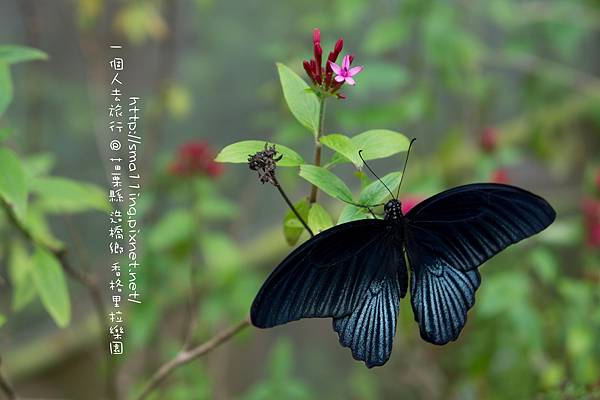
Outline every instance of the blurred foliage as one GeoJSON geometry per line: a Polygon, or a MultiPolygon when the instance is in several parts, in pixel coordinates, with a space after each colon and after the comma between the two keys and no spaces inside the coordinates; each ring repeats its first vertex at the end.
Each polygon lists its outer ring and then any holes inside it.
{"type": "MultiPolygon", "coordinates": [[[[600,5],[592,0],[510,1],[337,0],[326,3],[313,0],[237,2],[153,0],[121,2],[78,0],[75,9],[80,35],[91,38],[106,26],[134,49],[159,49],[159,70],[167,72],[175,41],[188,43],[172,76],[148,77],[153,114],[148,131],[168,120],[163,140],[148,151],[147,185],[138,210],[143,218],[143,257],[139,291],[152,294],[129,314],[128,352],[145,356],[134,386],[142,384],[147,372],[179,349],[190,297],[194,286],[197,303],[194,340],[203,341],[228,323],[244,316],[263,279],[290,245],[306,238],[298,221],[281,205],[266,201],[277,194],[271,187],[260,187],[259,197],[245,182],[256,178],[245,166],[232,166],[221,178],[204,173],[182,176],[167,172],[174,145],[190,137],[203,137],[215,147],[242,141],[228,148],[231,161],[242,163],[267,142],[276,142],[284,155],[278,177],[314,230],[370,215],[337,199],[367,203],[385,201],[386,191],[359,169],[362,165],[354,150],[360,148],[393,191],[397,186],[401,156],[411,136],[418,138],[400,196],[424,197],[465,182],[499,180],[529,188],[547,198],[558,211],[558,219],[546,232],[491,259],[481,270],[483,281],[468,323],[458,342],[440,348],[421,342],[407,298],[402,301],[394,353],[386,367],[368,371],[345,354],[339,360],[335,349],[281,338],[258,356],[253,345],[264,337],[256,331],[234,343],[235,355],[220,353],[180,369],[155,398],[183,399],[238,398],[490,398],[600,398],[600,247],[594,239],[600,216],[581,209],[582,199],[600,205],[600,85],[597,53],[600,5]],[[308,86],[299,74],[302,59],[310,57],[310,32],[316,25],[322,29],[326,49],[341,34],[363,70],[355,87],[345,90],[348,99],[328,101],[321,167],[311,166],[318,107],[309,92],[288,89],[308,86]],[[230,368],[240,363],[255,381],[237,383],[237,372],[219,376],[225,357],[230,368]],[[315,206],[308,206],[306,184],[298,175],[324,190],[315,206]],[[267,231],[278,220],[279,243],[267,231]],[[177,4],[182,22],[170,19],[177,4]],[[494,133],[484,138],[487,127],[494,133]]],[[[70,160],[29,150],[23,122],[4,113],[15,96],[11,71],[22,66],[13,63],[46,59],[44,52],[17,46],[0,46],[0,196],[34,237],[34,246],[21,238],[3,214],[0,220],[0,255],[6,266],[12,305],[0,311],[0,326],[5,329],[39,302],[61,327],[69,322],[69,286],[48,249],[62,248],[55,215],[108,210],[98,187],[50,175],[56,160],[66,166],[70,160]]],[[[90,113],[79,100],[88,82],[56,83],[47,75],[48,104],[66,105],[64,127],[47,118],[47,130],[88,132],[90,113]]],[[[337,346],[334,332],[326,346],[337,346]]]]}

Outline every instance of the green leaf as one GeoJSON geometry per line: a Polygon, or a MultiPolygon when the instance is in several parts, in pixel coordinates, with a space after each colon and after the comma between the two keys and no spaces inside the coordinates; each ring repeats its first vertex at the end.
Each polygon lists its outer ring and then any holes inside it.
{"type": "Polygon", "coordinates": [[[68,289],[63,270],[55,256],[42,248],[38,247],[33,257],[33,263],[31,273],[32,279],[37,291],[44,306],[59,327],[65,327],[69,324],[71,315],[71,307],[68,289]]]}
{"type": "Polygon", "coordinates": [[[0,130],[0,141],[3,141],[9,138],[12,134],[13,133],[13,129],[9,128],[3,128],[1,129],[0,130]]]}
{"type": "Polygon", "coordinates": [[[8,64],[12,64],[20,62],[38,60],[45,60],[49,57],[46,53],[40,50],[33,48],[15,45],[2,45],[0,48],[0,61],[3,61],[8,64]]]}
{"type": "Polygon", "coordinates": [[[12,293],[12,309],[16,312],[20,311],[34,299],[36,294],[35,286],[33,285],[31,280],[32,276],[31,271],[31,260],[23,246],[16,242],[12,247],[8,271],[11,283],[13,288],[12,293]]]}
{"type": "MultiPolygon", "coordinates": [[[[410,142],[403,134],[394,131],[382,129],[366,131],[351,138],[358,150],[363,150],[362,155],[365,160],[369,160],[385,158],[407,150],[410,142]]],[[[332,164],[351,161],[339,155],[335,155],[332,159],[332,164]]]]}
{"type": "Polygon", "coordinates": [[[8,107],[12,100],[13,94],[13,88],[9,65],[5,62],[0,60],[0,116],[2,116],[8,107]]]}
{"type": "MultiPolygon", "coordinates": [[[[305,229],[301,223],[294,214],[292,210],[288,210],[284,218],[283,225],[283,229],[285,238],[287,243],[291,246],[295,245],[298,241],[301,235],[305,229]]],[[[303,199],[296,203],[294,207],[305,221],[308,219],[309,207],[309,203],[307,198],[303,198],[303,199]]]]}
{"type": "Polygon", "coordinates": [[[0,148],[0,195],[8,204],[12,206],[15,214],[19,219],[23,219],[25,215],[27,206],[27,187],[26,176],[23,167],[19,158],[13,151],[7,148],[0,148]]]}
{"type": "Polygon", "coordinates": [[[6,322],[6,316],[2,314],[0,314],[0,327],[2,327],[6,322]]]}
{"type": "Polygon", "coordinates": [[[359,155],[359,150],[360,150],[352,140],[352,139],[344,135],[340,134],[330,134],[332,135],[327,135],[320,138],[320,142],[324,145],[338,153],[344,156],[352,162],[359,169],[363,167],[363,162],[359,155]]]}
{"type": "Polygon", "coordinates": [[[249,157],[257,152],[264,150],[265,144],[275,145],[278,154],[284,156],[277,163],[278,166],[289,167],[298,166],[304,164],[303,158],[293,150],[285,146],[264,141],[254,140],[247,140],[234,143],[227,146],[220,151],[215,160],[218,162],[241,163],[247,163],[249,157]]]}
{"type": "Polygon", "coordinates": [[[35,242],[54,250],[59,250],[64,248],[64,244],[54,236],[49,226],[45,215],[39,205],[34,203],[32,206],[29,206],[25,217],[23,221],[25,225],[31,234],[35,242]]]}
{"type": "Polygon", "coordinates": [[[402,134],[394,131],[382,129],[376,129],[367,131],[353,137],[352,139],[358,148],[363,150],[362,157],[367,160],[385,158],[407,150],[410,142],[408,138],[402,134]]]}
{"type": "Polygon", "coordinates": [[[287,66],[281,63],[277,63],[280,81],[286,102],[290,110],[296,119],[316,136],[318,131],[319,119],[319,109],[320,107],[319,100],[315,94],[308,91],[310,88],[302,78],[301,78],[287,66]]]}
{"type": "Polygon", "coordinates": [[[59,177],[37,177],[31,186],[32,191],[40,197],[39,202],[41,208],[48,212],[57,213],[76,213],[91,210],[95,210],[109,212],[111,208],[107,198],[106,191],[96,185],[59,177]]]}
{"type": "Polygon", "coordinates": [[[314,203],[311,207],[309,213],[307,222],[314,234],[321,232],[332,227],[333,226],[333,222],[332,218],[328,212],[320,205],[318,203],[314,203]]]}
{"type": "Polygon", "coordinates": [[[353,201],[351,191],[341,179],[325,168],[312,165],[302,165],[300,168],[300,176],[302,177],[329,195],[335,198],[350,202],[353,201]]]}
{"type": "Polygon", "coordinates": [[[38,176],[47,175],[55,165],[55,156],[50,153],[38,153],[25,157],[23,160],[23,166],[25,170],[26,174],[28,180],[32,180],[38,176]]]}
{"type": "Polygon", "coordinates": [[[376,180],[363,189],[360,195],[359,204],[370,205],[380,204],[390,197],[390,194],[387,188],[389,188],[395,196],[395,194],[401,179],[402,173],[400,172],[392,172],[381,178],[385,186],[378,180],[376,180]]]}
{"type": "Polygon", "coordinates": [[[348,204],[342,210],[338,219],[337,225],[344,223],[357,220],[361,220],[367,218],[366,209],[365,209],[348,204]]]}

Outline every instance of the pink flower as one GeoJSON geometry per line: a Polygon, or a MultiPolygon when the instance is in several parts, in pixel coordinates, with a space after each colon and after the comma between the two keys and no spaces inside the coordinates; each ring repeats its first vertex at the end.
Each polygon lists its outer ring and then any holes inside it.
{"type": "Polygon", "coordinates": [[[355,81],[353,77],[362,71],[364,67],[360,66],[349,68],[352,61],[352,55],[346,55],[343,59],[341,67],[332,61],[330,63],[331,68],[336,75],[334,79],[336,82],[341,83],[345,82],[351,85],[355,85],[355,81]]]}

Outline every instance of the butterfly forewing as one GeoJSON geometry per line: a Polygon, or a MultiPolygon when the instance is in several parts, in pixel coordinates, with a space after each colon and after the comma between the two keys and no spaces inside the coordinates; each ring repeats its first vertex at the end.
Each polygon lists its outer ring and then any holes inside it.
{"type": "Polygon", "coordinates": [[[485,261],[508,246],[543,230],[554,221],[555,213],[551,206],[542,198],[524,190],[512,186],[497,184],[472,184],[458,187],[441,193],[428,199],[411,209],[407,215],[405,246],[412,273],[411,280],[411,301],[415,319],[419,324],[421,336],[430,343],[443,344],[456,339],[466,322],[467,312],[474,304],[475,293],[480,283],[480,276],[476,269],[485,261]]]}
{"type": "Polygon", "coordinates": [[[385,222],[380,220],[359,220],[336,226],[321,233],[304,243],[281,262],[262,286],[252,305],[251,312],[252,323],[258,327],[265,328],[308,317],[341,317],[351,313],[378,272],[387,251],[381,246],[382,238],[386,235],[385,222]]]}

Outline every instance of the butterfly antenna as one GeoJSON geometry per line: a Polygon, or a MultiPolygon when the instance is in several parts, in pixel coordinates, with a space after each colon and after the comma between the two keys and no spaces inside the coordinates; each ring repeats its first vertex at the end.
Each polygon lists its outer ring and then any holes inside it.
{"type": "Polygon", "coordinates": [[[348,201],[343,199],[339,197],[335,197],[339,200],[353,206],[361,208],[372,208],[384,205],[386,203],[383,203],[371,205],[360,204],[348,201]]]}
{"type": "Polygon", "coordinates": [[[394,196],[392,192],[388,187],[377,175],[366,162],[362,156],[362,154],[361,154],[363,150],[359,150],[358,154],[359,154],[360,159],[362,160],[364,164],[368,169],[382,184],[388,191],[393,198],[394,196]]]}
{"type": "Polygon", "coordinates": [[[401,185],[404,177],[410,152],[412,146],[416,138],[413,138],[410,142],[407,152],[407,156],[406,156],[404,165],[400,182],[398,188],[397,193],[395,198],[398,199],[399,194],[401,185]]]}

